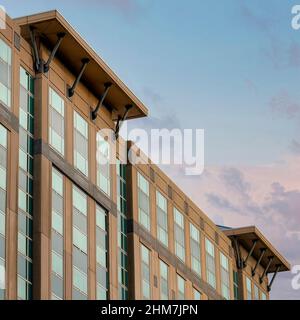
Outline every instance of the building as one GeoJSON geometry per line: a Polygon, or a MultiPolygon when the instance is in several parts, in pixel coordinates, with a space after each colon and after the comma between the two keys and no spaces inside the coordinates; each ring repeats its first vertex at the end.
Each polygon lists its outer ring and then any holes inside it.
{"type": "Polygon", "coordinates": [[[56,10],[15,19],[6,18],[6,28],[0,31],[0,248],[0,299],[231,299],[267,299],[275,276],[269,280],[267,275],[289,270],[289,264],[255,227],[233,229],[217,226],[154,164],[141,165],[123,164],[128,156],[121,149],[136,149],[136,154],[142,154],[131,142],[119,141],[124,148],[117,150],[118,161],[115,165],[104,164],[99,159],[108,159],[111,146],[98,132],[105,127],[113,130],[117,138],[122,121],[147,116],[148,110],[56,10]]]}

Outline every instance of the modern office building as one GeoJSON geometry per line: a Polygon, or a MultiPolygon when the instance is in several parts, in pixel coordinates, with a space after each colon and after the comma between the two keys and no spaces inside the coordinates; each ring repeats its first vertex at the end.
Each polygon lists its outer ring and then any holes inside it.
{"type": "Polygon", "coordinates": [[[0,31],[0,299],[204,299],[267,299],[277,272],[289,271],[290,265],[255,227],[233,229],[217,226],[155,165],[150,162],[131,142],[121,141],[116,153],[116,164],[105,163],[112,153],[112,145],[98,132],[105,128],[112,129],[117,139],[122,121],[147,116],[148,110],[56,10],[15,19],[6,16],[6,28],[0,31]],[[132,149],[148,163],[135,165],[127,162],[127,151],[132,149]]]}

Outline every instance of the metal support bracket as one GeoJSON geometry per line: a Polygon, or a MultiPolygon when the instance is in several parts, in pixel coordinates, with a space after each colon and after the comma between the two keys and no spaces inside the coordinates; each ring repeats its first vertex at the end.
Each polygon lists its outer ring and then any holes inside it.
{"type": "Polygon", "coordinates": [[[235,236],[233,240],[234,245],[234,249],[236,257],[236,261],[238,269],[242,269],[243,267],[243,261],[242,259],[239,245],[238,240],[235,236]]]}
{"type": "Polygon", "coordinates": [[[51,52],[47,62],[44,64],[43,68],[43,72],[48,72],[49,70],[50,65],[53,60],[58,49],[62,41],[66,34],[64,33],[58,33],[57,36],[57,41],[54,47],[51,52]]]}
{"type": "Polygon", "coordinates": [[[254,250],[258,241],[257,239],[255,240],[253,240],[253,244],[251,249],[248,254],[246,258],[243,262],[243,268],[245,268],[247,264],[249,258],[251,257],[254,250]]]}
{"type": "Polygon", "coordinates": [[[261,248],[263,249],[259,249],[261,250],[261,254],[257,262],[256,263],[255,267],[252,269],[252,277],[254,277],[256,272],[256,270],[262,259],[266,251],[266,250],[265,248],[261,248]]]}
{"type": "Polygon", "coordinates": [[[274,256],[270,256],[269,259],[269,261],[267,267],[265,268],[263,273],[259,279],[261,285],[263,283],[263,279],[267,273],[274,258],[274,256]]]}
{"type": "Polygon", "coordinates": [[[276,269],[275,273],[274,273],[269,285],[268,285],[267,289],[269,293],[270,292],[272,287],[272,285],[276,277],[278,272],[279,272],[281,265],[276,265],[276,269]]]}
{"type": "Polygon", "coordinates": [[[35,28],[31,26],[29,28],[30,33],[30,37],[32,46],[34,61],[34,65],[36,72],[42,71],[41,70],[41,66],[39,54],[37,46],[35,30],[35,28]]]}
{"type": "Polygon", "coordinates": [[[69,98],[73,96],[75,92],[75,90],[84,72],[87,65],[90,61],[88,58],[84,58],[83,60],[82,58],[82,66],[80,71],[72,86],[68,90],[68,96],[69,98]]]}
{"type": "Polygon", "coordinates": [[[126,119],[128,115],[128,113],[133,107],[133,105],[126,105],[125,108],[125,112],[123,116],[118,116],[118,118],[115,131],[115,139],[117,140],[119,136],[119,132],[123,123],[126,119]]]}
{"type": "Polygon", "coordinates": [[[112,85],[112,83],[108,82],[104,84],[105,89],[103,94],[101,98],[101,100],[100,98],[96,107],[91,113],[92,120],[95,120],[97,117],[99,109],[101,108],[106,97],[108,93],[110,88],[112,85]]]}

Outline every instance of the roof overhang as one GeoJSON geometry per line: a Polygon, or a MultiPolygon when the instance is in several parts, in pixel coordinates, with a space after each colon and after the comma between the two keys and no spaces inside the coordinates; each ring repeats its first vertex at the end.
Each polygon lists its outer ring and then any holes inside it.
{"type": "Polygon", "coordinates": [[[253,245],[253,241],[257,240],[257,244],[252,254],[252,256],[258,261],[261,251],[259,250],[265,248],[266,252],[261,262],[261,265],[266,268],[269,261],[268,257],[274,257],[270,266],[267,273],[272,273],[276,272],[277,265],[281,265],[279,272],[288,271],[290,270],[290,265],[287,261],[272,245],[264,236],[254,225],[249,227],[238,228],[228,229],[223,229],[223,232],[230,238],[235,238],[238,240],[239,244],[243,246],[247,251],[250,251],[253,245]]]}
{"type": "Polygon", "coordinates": [[[105,105],[113,111],[113,120],[117,120],[118,115],[122,116],[126,110],[125,106],[129,105],[133,105],[128,114],[127,119],[143,117],[148,115],[148,109],[143,104],[128,88],[96,53],[71,26],[57,10],[47,12],[18,18],[13,20],[20,28],[22,37],[30,42],[30,31],[29,26],[34,27],[41,40],[49,49],[53,48],[57,40],[57,34],[62,32],[66,34],[62,42],[56,55],[67,67],[74,75],[78,74],[82,65],[82,59],[88,58],[90,61],[85,70],[81,80],[96,97],[100,98],[104,92],[104,84],[109,82],[113,84],[105,100],[105,105]]]}

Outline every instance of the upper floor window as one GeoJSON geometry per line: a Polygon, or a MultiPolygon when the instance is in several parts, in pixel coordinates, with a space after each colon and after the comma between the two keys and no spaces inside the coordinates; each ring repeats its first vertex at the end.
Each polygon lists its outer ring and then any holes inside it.
{"type": "Polygon", "coordinates": [[[190,237],[191,257],[191,267],[194,272],[199,276],[201,276],[201,262],[200,243],[200,233],[198,229],[191,223],[190,224],[190,237]]]}
{"type": "Polygon", "coordinates": [[[215,258],[215,250],[214,246],[212,242],[206,238],[205,240],[206,256],[206,268],[207,282],[214,288],[216,288],[216,277],[215,258]]]}
{"type": "Polygon", "coordinates": [[[175,253],[178,258],[184,262],[185,260],[185,242],[184,219],[183,214],[179,212],[175,207],[174,209],[174,228],[175,248],[175,253]]]}
{"type": "Polygon", "coordinates": [[[108,281],[107,258],[107,251],[108,247],[107,240],[107,216],[105,211],[97,203],[96,208],[96,275],[97,283],[96,296],[98,300],[107,300],[108,285],[108,281]]]}
{"type": "Polygon", "coordinates": [[[254,285],[254,300],[259,300],[259,289],[257,285],[255,283],[254,285]]]}
{"type": "Polygon", "coordinates": [[[159,260],[160,270],[160,299],[163,300],[168,300],[169,298],[169,294],[168,275],[168,265],[161,260],[159,260]]]}
{"type": "Polygon", "coordinates": [[[147,300],[151,299],[151,293],[150,274],[150,250],[143,245],[141,245],[141,277],[142,281],[141,285],[142,293],[142,299],[147,300]]]}
{"type": "Polygon", "coordinates": [[[149,183],[139,172],[138,174],[138,201],[139,221],[141,225],[149,231],[150,231],[150,216],[149,195],[149,183]]]}
{"type": "Polygon", "coordinates": [[[201,300],[201,294],[197,289],[193,288],[193,299],[196,300],[201,300]]]}
{"type": "Polygon", "coordinates": [[[65,107],[64,100],[51,88],[49,88],[49,144],[59,153],[64,156],[65,143],[64,142],[64,116],[65,110],[64,112],[65,107]]]}
{"type": "Polygon", "coordinates": [[[224,298],[228,300],[230,299],[230,285],[229,266],[229,261],[227,257],[221,252],[220,251],[220,255],[221,273],[221,292],[224,298]]]}
{"type": "Polygon", "coordinates": [[[184,279],[179,275],[177,273],[177,300],[184,300],[185,298],[185,279],[184,279]]]}
{"type": "Polygon", "coordinates": [[[168,225],[167,204],[167,200],[161,193],[157,191],[156,194],[156,202],[157,222],[157,237],[159,241],[163,243],[167,248],[168,244],[168,225]]]}
{"type": "Polygon", "coordinates": [[[74,110],[74,166],[81,172],[86,176],[88,176],[88,125],[86,121],[76,112],[74,110]]]}
{"type": "Polygon", "coordinates": [[[247,300],[252,300],[252,284],[251,280],[247,277],[246,278],[246,290],[247,296],[246,294],[247,300]]]}
{"type": "Polygon", "coordinates": [[[234,295],[234,299],[237,300],[239,299],[239,286],[238,273],[237,271],[233,271],[233,287],[234,295]]]}
{"type": "Polygon", "coordinates": [[[97,154],[96,158],[97,162],[97,184],[100,189],[109,196],[110,196],[110,161],[109,163],[110,157],[110,147],[109,142],[104,139],[100,132],[98,133],[97,134],[97,154]]]}
{"type": "Polygon", "coordinates": [[[0,40],[0,102],[5,106],[9,108],[11,107],[11,56],[12,56],[11,52],[11,48],[1,39],[0,40]]]}

